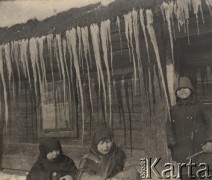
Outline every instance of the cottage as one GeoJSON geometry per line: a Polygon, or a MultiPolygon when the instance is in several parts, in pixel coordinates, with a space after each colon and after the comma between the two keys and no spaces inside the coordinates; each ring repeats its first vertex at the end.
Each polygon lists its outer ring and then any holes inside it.
{"type": "Polygon", "coordinates": [[[117,0],[106,6],[100,3],[94,4],[79,8],[73,8],[41,21],[33,19],[23,24],[17,24],[8,28],[4,27],[0,28],[0,50],[1,126],[3,137],[1,141],[2,147],[2,168],[11,170],[28,171],[35,161],[38,154],[38,141],[46,137],[58,137],[61,141],[65,153],[69,155],[78,163],[79,159],[87,152],[92,132],[96,128],[100,126],[109,126],[113,128],[118,144],[124,148],[136,166],[140,168],[140,159],[146,157],[160,157],[163,163],[170,160],[166,142],[165,126],[170,106],[175,103],[174,92],[174,81],[180,75],[186,75],[192,78],[197,92],[197,99],[206,103],[208,108],[211,109],[211,69],[212,21],[211,12],[212,4],[210,0],[199,1],[179,0],[173,1],[161,0],[157,1],[151,0],[117,0]]]}

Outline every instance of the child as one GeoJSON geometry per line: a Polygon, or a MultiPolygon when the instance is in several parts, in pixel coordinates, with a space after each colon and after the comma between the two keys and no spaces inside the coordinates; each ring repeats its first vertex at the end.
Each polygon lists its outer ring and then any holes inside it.
{"type": "Polygon", "coordinates": [[[176,94],[177,104],[171,108],[171,119],[168,119],[167,124],[167,137],[168,145],[171,150],[173,160],[179,163],[187,163],[187,158],[192,155],[198,152],[202,151],[206,153],[196,157],[196,161],[204,163],[203,157],[207,156],[209,160],[212,158],[211,154],[212,150],[212,122],[209,118],[204,108],[203,104],[195,102],[193,98],[193,87],[190,81],[187,77],[180,77],[176,85],[176,94]]]}
{"type": "Polygon", "coordinates": [[[81,162],[79,166],[79,174],[78,176],[79,180],[103,180],[107,179],[116,180],[126,179],[131,180],[135,180],[139,178],[137,176],[138,174],[135,167],[131,165],[126,155],[122,150],[117,147],[113,140],[114,140],[114,135],[111,129],[107,128],[99,128],[94,134],[92,140],[91,146],[87,155],[85,155],[81,162]]]}
{"type": "Polygon", "coordinates": [[[60,142],[55,138],[47,138],[40,143],[39,148],[40,153],[38,159],[33,166],[29,172],[28,177],[27,175],[27,180],[74,180],[76,179],[77,169],[72,159],[63,154],[60,142]]]}

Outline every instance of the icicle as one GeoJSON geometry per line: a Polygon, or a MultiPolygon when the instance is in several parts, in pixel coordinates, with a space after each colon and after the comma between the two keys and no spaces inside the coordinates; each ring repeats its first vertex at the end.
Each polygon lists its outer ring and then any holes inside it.
{"type": "Polygon", "coordinates": [[[36,57],[37,55],[36,60],[36,62],[35,60],[38,76],[39,84],[40,92],[41,102],[43,102],[43,91],[44,85],[42,79],[42,75],[41,66],[43,65],[39,65],[42,63],[39,61],[39,57],[38,44],[39,38],[35,38],[35,44],[34,49],[35,47],[34,51],[36,51],[36,57]]]}
{"type": "Polygon", "coordinates": [[[190,40],[189,27],[189,11],[191,4],[191,0],[177,0],[175,5],[174,6],[176,10],[173,12],[175,12],[178,23],[178,29],[180,32],[180,26],[185,25],[185,28],[187,32],[188,40],[188,44],[190,44],[190,40]]]}
{"type": "Polygon", "coordinates": [[[129,50],[130,62],[133,61],[130,59],[132,59],[131,55],[132,57],[130,47],[129,32],[129,20],[128,20],[130,15],[132,14],[127,14],[129,15],[124,15],[125,29],[125,35],[127,40],[128,50],[129,50]]]}
{"type": "Polygon", "coordinates": [[[46,37],[44,36],[40,37],[42,38],[38,38],[39,55],[40,63],[42,71],[43,78],[42,82],[43,81],[42,83],[46,89],[47,86],[47,82],[46,73],[46,68],[44,56],[44,51],[43,53],[44,48],[43,41],[44,41],[46,37]]]}
{"type": "Polygon", "coordinates": [[[76,71],[76,75],[79,88],[81,102],[82,118],[82,143],[84,143],[85,124],[84,109],[83,91],[82,87],[82,83],[80,73],[78,58],[77,51],[77,46],[76,48],[77,42],[77,38],[76,29],[72,28],[70,31],[66,31],[67,44],[69,49],[69,53],[73,54],[74,66],[76,71]]]}
{"type": "Polygon", "coordinates": [[[18,76],[18,85],[19,83],[18,88],[20,92],[21,82],[20,71],[19,66],[19,62],[18,64],[19,58],[19,42],[17,41],[15,41],[13,42],[14,46],[14,60],[17,68],[18,76]]]}
{"type": "Polygon", "coordinates": [[[20,57],[23,67],[24,74],[26,78],[28,78],[30,88],[31,90],[31,79],[29,70],[28,55],[28,48],[29,44],[28,40],[21,40],[23,41],[19,42],[20,46],[20,57]]]}
{"type": "Polygon", "coordinates": [[[97,70],[98,79],[99,87],[99,92],[100,90],[100,83],[102,82],[103,90],[104,99],[105,107],[104,106],[105,116],[107,112],[107,103],[106,98],[107,100],[106,96],[107,98],[105,83],[103,71],[101,63],[100,51],[99,42],[100,44],[99,32],[99,28],[97,24],[92,24],[90,27],[92,41],[94,52],[95,59],[97,70]],[[101,82],[100,81],[101,79],[101,82]]]}
{"type": "MultiPolygon", "coordinates": [[[[162,15],[164,23],[165,23],[166,20],[164,10],[161,4],[160,8],[162,15]]],[[[163,1],[163,3],[164,3],[164,2],[163,1]]]]}
{"type": "Polygon", "coordinates": [[[0,46],[0,73],[3,85],[4,93],[5,109],[5,117],[6,127],[7,129],[8,119],[8,114],[9,114],[8,110],[8,106],[7,95],[8,97],[6,83],[4,73],[3,57],[2,50],[3,52],[3,48],[1,44],[0,46]]]}
{"type": "Polygon", "coordinates": [[[147,51],[148,59],[150,63],[149,49],[147,36],[146,29],[144,22],[144,16],[143,12],[144,14],[143,9],[140,9],[140,13],[139,11],[140,17],[140,21],[141,25],[144,35],[145,43],[147,51]]]}
{"type": "Polygon", "coordinates": [[[191,5],[191,0],[177,0],[176,3],[176,8],[177,6],[175,13],[176,13],[176,17],[178,22],[178,28],[180,32],[180,26],[183,26],[181,25],[186,24],[189,18],[189,9],[191,5]]]}
{"type": "Polygon", "coordinates": [[[102,47],[103,53],[104,62],[106,67],[107,74],[108,86],[109,105],[109,124],[111,127],[112,117],[112,110],[111,108],[112,102],[111,83],[111,77],[109,68],[108,57],[108,50],[109,46],[108,44],[109,40],[108,29],[110,26],[110,21],[108,20],[106,21],[102,21],[101,26],[100,32],[101,36],[102,47]]]}
{"type": "Polygon", "coordinates": [[[53,35],[52,34],[48,35],[47,36],[47,43],[48,51],[50,62],[51,72],[53,84],[53,90],[55,90],[54,79],[53,63],[52,48],[53,35]]]}
{"type": "Polygon", "coordinates": [[[205,0],[208,7],[211,15],[212,15],[212,9],[211,11],[212,4],[212,0],[205,0]]]}
{"type": "Polygon", "coordinates": [[[61,35],[57,34],[56,37],[57,44],[59,52],[59,60],[62,73],[63,79],[64,96],[64,101],[65,103],[66,93],[66,82],[65,69],[63,57],[62,46],[61,35]]]}
{"type": "Polygon", "coordinates": [[[140,77],[141,79],[142,73],[142,69],[141,60],[140,49],[139,36],[139,32],[138,19],[138,15],[137,11],[133,10],[132,13],[133,27],[134,37],[136,48],[136,52],[138,64],[138,69],[140,77]]]}
{"type": "Polygon", "coordinates": [[[198,14],[199,10],[200,10],[202,18],[203,24],[204,22],[204,18],[202,8],[201,0],[192,0],[193,9],[194,13],[196,16],[197,28],[198,34],[199,36],[199,25],[198,14]]]}
{"type": "Polygon", "coordinates": [[[25,60],[26,56],[26,51],[27,53],[26,49],[27,51],[26,43],[25,42],[27,41],[24,40],[20,41],[20,59],[22,64],[23,70],[22,68],[25,78],[27,78],[27,73],[25,60]]]}
{"type": "MultiPolygon", "coordinates": [[[[166,100],[167,104],[168,112],[170,109],[168,98],[168,93],[167,93],[165,81],[163,73],[162,66],[160,60],[159,50],[158,48],[157,41],[155,33],[153,26],[153,15],[151,10],[146,10],[147,22],[147,26],[148,32],[150,36],[151,40],[154,50],[155,51],[156,59],[158,66],[161,77],[164,90],[166,100]]],[[[170,113],[169,116],[170,118],[170,113]]]]}
{"type": "Polygon", "coordinates": [[[31,38],[29,42],[29,49],[31,60],[33,74],[35,93],[36,96],[38,96],[37,87],[37,80],[38,78],[36,67],[38,60],[38,54],[37,47],[37,43],[35,38],[31,38]]]}
{"type": "Polygon", "coordinates": [[[61,75],[62,77],[61,72],[61,67],[59,57],[58,50],[57,39],[55,38],[54,37],[53,42],[54,54],[57,64],[59,73],[59,77],[61,81],[61,75]]]}
{"type": "Polygon", "coordinates": [[[84,54],[86,52],[87,55],[88,53],[90,66],[92,68],[91,56],[90,52],[90,48],[88,34],[88,30],[87,26],[81,29],[82,33],[82,40],[84,48],[84,54]]]}
{"type": "Polygon", "coordinates": [[[77,31],[78,43],[78,50],[79,64],[82,69],[83,74],[84,72],[83,60],[82,55],[82,34],[81,36],[82,32],[81,34],[81,28],[79,27],[77,27],[77,31]]]}
{"type": "Polygon", "coordinates": [[[71,96],[71,92],[70,77],[68,68],[66,56],[67,50],[67,43],[65,39],[63,39],[62,42],[63,51],[64,65],[66,69],[67,78],[68,78],[69,91],[69,95],[71,96]]]}
{"type": "Polygon", "coordinates": [[[137,72],[135,59],[134,50],[132,36],[133,31],[132,18],[132,12],[131,12],[126,15],[124,15],[125,27],[125,34],[127,39],[129,51],[130,58],[130,62],[133,61],[134,73],[135,89],[135,95],[136,93],[136,88],[137,72]],[[132,57],[132,61],[131,59],[132,57]]]}
{"type": "Polygon", "coordinates": [[[120,28],[121,24],[120,26],[120,20],[119,16],[117,16],[116,25],[117,23],[119,33],[120,41],[121,55],[122,53],[122,44],[121,31],[121,26],[120,28]]]}
{"type": "Polygon", "coordinates": [[[112,47],[111,32],[111,28],[110,24],[111,24],[110,20],[108,20],[106,21],[107,29],[107,33],[109,41],[109,43],[108,43],[110,47],[110,52],[111,58],[110,56],[111,60],[111,66],[112,76],[113,74],[113,52],[112,47]]]}
{"type": "Polygon", "coordinates": [[[5,59],[7,67],[8,73],[9,86],[10,88],[11,79],[13,75],[13,70],[11,62],[11,57],[10,52],[11,54],[10,49],[10,44],[8,43],[4,45],[5,55],[5,59]]]}
{"type": "Polygon", "coordinates": [[[170,41],[172,54],[172,60],[174,66],[174,54],[173,39],[173,35],[172,24],[173,16],[174,6],[173,2],[170,2],[169,4],[165,2],[163,2],[161,6],[163,10],[165,13],[166,20],[168,24],[168,28],[170,41]]]}
{"type": "Polygon", "coordinates": [[[86,62],[87,71],[88,75],[88,79],[89,95],[90,99],[91,111],[93,114],[93,104],[91,90],[92,92],[91,88],[90,77],[90,70],[88,60],[88,55],[90,55],[89,43],[88,38],[88,28],[86,27],[82,28],[81,27],[82,37],[82,42],[84,51],[84,55],[86,62]]]}
{"type": "MultiPolygon", "coordinates": [[[[10,50],[11,54],[10,52],[11,60],[11,64],[15,64],[14,53],[14,43],[12,40],[10,43],[11,47],[10,50]]],[[[12,83],[13,94],[12,92],[14,99],[15,102],[16,91],[15,93],[16,83],[15,85],[16,82],[14,78],[14,73],[12,73],[13,85],[12,83]]],[[[13,68],[12,72],[14,70],[13,68]]]]}

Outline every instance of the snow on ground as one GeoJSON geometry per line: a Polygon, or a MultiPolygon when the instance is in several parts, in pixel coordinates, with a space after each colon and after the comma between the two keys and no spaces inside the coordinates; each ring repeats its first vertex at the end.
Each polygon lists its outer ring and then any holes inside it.
{"type": "Polygon", "coordinates": [[[4,174],[6,173],[0,172],[0,180],[26,180],[26,176],[20,175],[4,174]]]}

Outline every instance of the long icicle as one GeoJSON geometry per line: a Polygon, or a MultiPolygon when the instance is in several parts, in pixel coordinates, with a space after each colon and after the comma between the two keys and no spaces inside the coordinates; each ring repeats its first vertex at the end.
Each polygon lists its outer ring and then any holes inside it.
{"type": "Polygon", "coordinates": [[[18,89],[20,92],[21,81],[20,70],[18,62],[19,64],[19,42],[18,41],[14,41],[13,43],[14,51],[14,59],[16,66],[18,74],[18,89]]]}
{"type": "Polygon", "coordinates": [[[66,56],[67,50],[67,42],[64,38],[62,41],[63,52],[64,64],[64,65],[66,69],[66,72],[68,80],[69,94],[71,97],[71,87],[70,80],[71,82],[70,77],[70,76],[68,68],[67,60],[66,56]]]}
{"type": "Polygon", "coordinates": [[[33,74],[34,84],[35,91],[35,95],[38,97],[37,86],[37,82],[38,76],[37,78],[38,74],[37,76],[36,64],[38,60],[37,57],[38,59],[38,55],[36,50],[37,48],[37,46],[35,38],[31,38],[29,42],[29,49],[31,61],[33,74]]]}
{"type": "Polygon", "coordinates": [[[84,109],[84,103],[83,94],[82,83],[80,73],[79,63],[78,59],[77,50],[77,35],[76,30],[77,29],[73,28],[69,31],[66,31],[67,45],[68,43],[69,49],[70,50],[71,50],[73,55],[74,65],[76,71],[76,75],[78,83],[80,94],[81,103],[82,117],[82,146],[84,143],[85,128],[85,124],[84,109]]]}
{"type": "Polygon", "coordinates": [[[36,62],[35,60],[38,76],[39,84],[40,92],[41,102],[43,102],[43,92],[44,88],[43,90],[44,87],[42,75],[42,71],[41,64],[39,57],[38,44],[39,39],[38,37],[36,38],[35,39],[34,51],[36,55],[36,62]]]}
{"type": "Polygon", "coordinates": [[[107,27],[107,31],[108,41],[109,39],[108,45],[110,48],[110,56],[111,62],[110,60],[111,66],[112,76],[113,74],[113,49],[112,45],[111,32],[111,28],[110,24],[111,24],[110,20],[107,20],[106,23],[107,27]]]}
{"type": "Polygon", "coordinates": [[[53,67],[53,63],[52,48],[53,36],[54,35],[51,34],[47,35],[47,43],[48,51],[49,59],[50,63],[51,73],[53,84],[53,90],[55,90],[54,74],[53,67]]]}
{"type": "Polygon", "coordinates": [[[211,15],[212,15],[212,9],[211,11],[212,4],[212,0],[205,0],[208,7],[211,15]]]}
{"type": "MultiPolygon", "coordinates": [[[[68,101],[67,99],[69,110],[69,116],[71,116],[71,114],[72,108],[71,110],[72,98],[71,83],[70,75],[69,73],[67,61],[66,54],[67,56],[67,43],[66,39],[62,39],[62,44],[63,56],[65,69],[68,81],[68,92],[69,92],[68,94],[70,98],[69,99],[68,101]]],[[[66,96],[68,97],[67,94],[66,96]]]]}
{"type": "Polygon", "coordinates": [[[133,65],[134,71],[134,79],[135,83],[134,84],[135,88],[134,91],[136,95],[136,91],[137,87],[136,88],[137,82],[137,71],[134,52],[133,40],[132,36],[133,32],[132,17],[132,12],[131,12],[126,15],[124,15],[125,27],[125,34],[127,39],[129,51],[132,51],[131,52],[131,53],[129,52],[130,56],[130,60],[132,58],[133,65]]]}
{"type": "Polygon", "coordinates": [[[45,89],[47,86],[47,81],[46,74],[47,76],[46,72],[46,68],[44,56],[44,40],[47,38],[44,36],[40,37],[42,38],[38,38],[38,42],[39,54],[40,63],[43,77],[42,82],[44,86],[45,89]]]}
{"type": "Polygon", "coordinates": [[[65,69],[63,57],[62,44],[61,35],[57,34],[56,36],[57,44],[59,52],[59,57],[60,65],[62,73],[63,79],[63,84],[64,92],[63,90],[64,96],[64,104],[66,100],[65,101],[66,95],[66,80],[65,69]]]}
{"type": "Polygon", "coordinates": [[[140,49],[139,36],[139,32],[138,19],[138,15],[137,11],[133,10],[132,12],[133,28],[134,37],[136,50],[137,62],[139,64],[135,65],[138,66],[139,77],[140,83],[140,87],[142,83],[142,78],[141,80],[143,73],[141,59],[140,49]]]}
{"type": "Polygon", "coordinates": [[[109,67],[108,56],[109,37],[108,32],[109,34],[108,30],[110,27],[110,21],[108,20],[106,21],[102,21],[100,29],[101,39],[102,44],[103,56],[104,61],[107,73],[108,87],[109,104],[109,124],[111,127],[112,117],[112,110],[111,107],[112,103],[111,84],[111,76],[109,67]]]}
{"type": "Polygon", "coordinates": [[[22,40],[20,43],[20,48],[21,60],[24,70],[23,68],[25,76],[27,79],[28,77],[29,86],[31,90],[31,78],[29,69],[28,50],[29,44],[28,40],[22,40]]]}
{"type": "Polygon", "coordinates": [[[117,18],[116,23],[118,27],[119,36],[120,40],[120,45],[121,53],[122,55],[122,43],[121,30],[120,19],[118,15],[117,18]]]}
{"type": "Polygon", "coordinates": [[[10,48],[10,44],[8,43],[4,45],[5,55],[6,64],[8,72],[9,87],[11,87],[11,81],[13,74],[13,70],[11,60],[11,56],[10,52],[11,54],[10,48]]]}
{"type": "MultiPolygon", "coordinates": [[[[147,22],[147,26],[148,32],[150,36],[153,47],[155,52],[156,58],[156,59],[158,66],[161,77],[164,90],[166,101],[168,110],[169,112],[170,108],[168,97],[168,94],[166,88],[165,79],[163,73],[162,67],[160,59],[158,46],[156,37],[155,32],[153,26],[153,15],[151,10],[146,10],[147,22]]],[[[169,113],[169,118],[170,116],[170,111],[169,113]]]]}
{"type": "MultiPolygon", "coordinates": [[[[98,77],[99,82],[100,83],[100,79],[101,79],[102,85],[103,86],[104,100],[105,107],[104,108],[105,114],[105,118],[107,114],[107,100],[105,83],[103,71],[101,63],[100,51],[99,42],[100,44],[99,32],[99,28],[97,24],[92,24],[90,27],[92,41],[94,52],[95,59],[98,75],[99,76],[101,77],[98,77]]],[[[99,89],[100,89],[100,85],[99,83],[99,89]]]]}
{"type": "Polygon", "coordinates": [[[27,52],[25,50],[27,49],[26,46],[25,40],[23,40],[19,42],[20,46],[20,58],[22,65],[23,70],[22,68],[25,78],[27,78],[27,73],[25,60],[26,56],[25,58],[26,54],[25,52],[27,52]]]}
{"type": "MultiPolygon", "coordinates": [[[[10,43],[11,47],[10,50],[11,54],[10,52],[11,60],[11,64],[15,64],[14,53],[14,43],[12,40],[10,43]]],[[[16,82],[14,78],[14,73],[12,73],[13,85],[12,83],[13,94],[12,92],[13,95],[13,99],[15,103],[15,98],[16,94],[15,90],[16,86],[16,82]]],[[[14,71],[14,70],[15,69],[11,70],[14,71]]],[[[13,66],[12,67],[13,69],[13,66]]]]}
{"type": "Polygon", "coordinates": [[[82,34],[81,36],[82,32],[81,34],[81,28],[79,27],[77,27],[77,31],[78,43],[78,51],[79,63],[81,67],[83,74],[84,72],[84,68],[82,54],[82,34]]]}
{"type": "Polygon", "coordinates": [[[140,21],[142,29],[143,30],[145,43],[147,52],[149,63],[150,61],[149,48],[147,36],[146,29],[144,21],[144,14],[143,9],[140,9],[139,13],[140,15],[140,21]]]}
{"type": "Polygon", "coordinates": [[[162,6],[162,8],[165,12],[165,14],[166,20],[168,24],[168,28],[170,41],[171,46],[172,58],[172,62],[174,66],[174,47],[173,38],[174,40],[173,35],[172,25],[173,15],[174,6],[173,2],[168,3],[170,4],[163,2],[161,6],[162,6]]]}
{"type": "Polygon", "coordinates": [[[57,64],[59,73],[60,81],[61,79],[61,75],[62,77],[61,72],[61,66],[59,58],[58,49],[57,39],[55,38],[53,38],[53,44],[54,50],[54,54],[57,64]]]}
{"type": "Polygon", "coordinates": [[[93,107],[92,94],[90,78],[90,70],[88,60],[89,50],[90,52],[89,47],[88,32],[88,28],[86,27],[82,28],[81,27],[82,37],[82,42],[84,51],[84,55],[86,62],[88,77],[88,82],[89,92],[90,102],[92,114],[93,114],[93,107]]]}
{"type": "Polygon", "coordinates": [[[5,116],[6,128],[7,130],[8,120],[8,116],[9,112],[8,109],[8,105],[7,96],[8,96],[7,92],[7,88],[4,74],[3,55],[3,48],[1,44],[0,46],[0,73],[3,85],[4,90],[4,94],[5,110],[5,116]]]}

